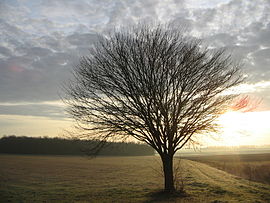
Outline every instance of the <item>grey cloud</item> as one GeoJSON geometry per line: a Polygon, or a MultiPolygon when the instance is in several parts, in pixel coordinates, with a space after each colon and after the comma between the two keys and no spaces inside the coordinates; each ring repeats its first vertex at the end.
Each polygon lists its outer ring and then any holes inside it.
{"type": "Polygon", "coordinates": [[[267,49],[261,49],[253,54],[253,56],[257,58],[259,61],[264,60],[270,60],[270,48],[265,48],[267,49]]]}
{"type": "Polygon", "coordinates": [[[38,104],[33,104],[29,105],[11,105],[13,106],[7,105],[0,105],[0,115],[14,115],[33,116],[37,116],[53,118],[58,119],[62,119],[66,118],[65,111],[65,110],[63,107],[50,105],[38,104]]]}
{"type": "MultiPolygon", "coordinates": [[[[119,2],[115,2],[115,3],[112,7],[110,12],[109,13],[109,20],[108,25],[113,28],[115,26],[120,26],[124,24],[126,24],[126,22],[129,22],[129,24],[134,24],[135,22],[132,15],[126,15],[129,11],[129,7],[122,1],[117,1],[119,2]]],[[[135,16],[137,16],[136,14],[136,10],[139,9],[135,7],[135,16]]],[[[143,12],[143,10],[140,11],[143,12]]]]}
{"type": "Polygon", "coordinates": [[[232,58],[237,61],[237,60],[246,63],[250,64],[250,58],[249,60],[248,55],[253,53],[259,49],[259,46],[257,45],[239,45],[226,45],[228,46],[223,46],[226,48],[227,52],[231,54],[232,58]]]}
{"type": "Polygon", "coordinates": [[[269,1],[260,0],[254,1],[233,0],[226,4],[222,4],[221,6],[209,9],[196,9],[191,12],[193,13],[192,17],[196,23],[196,30],[202,34],[203,36],[211,34],[216,34],[221,32],[224,33],[229,33],[232,35],[239,35],[243,29],[245,29],[255,22],[269,22],[269,14],[267,14],[269,10],[269,1]]]}
{"type": "Polygon", "coordinates": [[[48,47],[51,49],[55,50],[59,50],[61,47],[59,40],[58,40],[51,36],[43,36],[39,38],[39,41],[43,46],[48,47]]]}
{"type": "Polygon", "coordinates": [[[200,26],[201,27],[206,25],[210,23],[214,20],[217,15],[217,10],[208,8],[209,9],[199,9],[194,11],[193,14],[196,19],[196,26],[200,26]]]}
{"type": "Polygon", "coordinates": [[[246,32],[250,33],[250,34],[247,40],[249,41],[246,43],[254,44],[258,44],[266,46],[270,46],[270,17],[268,20],[268,23],[266,27],[265,28],[261,22],[259,22],[255,23],[250,26],[251,28],[246,32]]]}
{"type": "Polygon", "coordinates": [[[98,40],[98,38],[97,34],[86,33],[84,34],[75,33],[73,34],[66,37],[68,38],[66,38],[70,44],[75,45],[79,47],[86,47],[84,46],[91,47],[89,46],[98,40]]]}
{"type": "Polygon", "coordinates": [[[6,1],[0,1],[0,19],[9,19],[13,24],[13,22],[17,22],[23,19],[24,19],[24,17],[30,13],[29,9],[28,9],[24,6],[11,6],[5,2],[8,2],[6,1]]]}
{"type": "Polygon", "coordinates": [[[55,32],[48,36],[43,36],[37,39],[39,40],[40,46],[45,47],[49,49],[54,52],[61,52],[66,51],[71,48],[69,47],[71,46],[69,42],[67,41],[65,36],[60,34],[56,32],[55,32]]]}
{"type": "Polygon", "coordinates": [[[252,56],[254,59],[254,67],[256,68],[256,72],[261,75],[260,76],[262,80],[268,80],[270,77],[270,48],[267,49],[263,49],[256,52],[252,54],[252,56]]]}
{"type": "Polygon", "coordinates": [[[118,26],[132,25],[140,21],[145,22],[160,20],[164,22],[170,22],[176,27],[180,28],[185,27],[190,34],[201,37],[207,44],[217,48],[224,47],[231,53],[236,60],[241,59],[245,62],[244,70],[250,74],[249,82],[256,82],[270,78],[269,66],[270,26],[269,1],[249,1],[233,0],[218,7],[187,9],[185,1],[175,1],[147,0],[135,1],[131,0],[113,1],[100,1],[96,0],[90,1],[48,0],[41,3],[35,2],[30,9],[25,6],[16,7],[8,6],[0,6],[0,33],[0,54],[4,56],[0,61],[0,101],[37,101],[58,99],[58,88],[70,75],[70,70],[78,61],[79,56],[88,55],[92,44],[97,40],[97,35],[118,26]],[[18,9],[18,15],[14,17],[15,13],[18,9]],[[261,50],[261,47],[266,47],[266,50],[261,50]],[[35,11],[33,15],[31,8],[35,11]]]}
{"type": "Polygon", "coordinates": [[[262,81],[267,80],[270,78],[270,62],[268,59],[270,55],[267,54],[270,54],[268,49],[264,50],[261,50],[259,45],[242,46],[240,45],[238,46],[230,46],[226,47],[228,52],[232,54],[232,58],[236,61],[241,61],[243,64],[243,72],[248,75],[247,82],[254,83],[262,81]]]}
{"type": "Polygon", "coordinates": [[[269,62],[270,53],[266,50],[261,50],[262,47],[269,48],[270,24],[270,17],[269,13],[270,5],[270,1],[244,1],[234,0],[227,4],[224,4],[217,8],[197,10],[193,12],[196,22],[193,29],[199,31],[206,42],[206,43],[218,48],[221,47],[225,47],[232,55],[235,60],[242,60],[244,63],[243,70],[249,75],[248,82],[257,82],[270,79],[270,60],[269,62]]]}
{"type": "Polygon", "coordinates": [[[74,32],[77,33],[88,33],[91,29],[85,25],[81,24],[79,24],[75,30],[74,32]]]}
{"type": "MultiPolygon", "coordinates": [[[[137,1],[129,0],[127,1],[123,0],[121,1],[115,1],[114,3],[109,10],[107,16],[109,20],[105,28],[105,30],[109,30],[114,28],[115,27],[127,26],[133,25],[139,22],[153,22],[157,20],[161,20],[163,19],[159,19],[158,9],[163,2],[161,1],[155,0],[151,0],[137,1]]],[[[169,10],[169,6],[171,2],[167,3],[169,4],[165,4],[164,3],[163,8],[169,10]]]]}
{"type": "Polygon", "coordinates": [[[91,7],[95,7],[96,3],[97,4],[99,3],[96,1],[82,1],[64,0],[56,0],[58,1],[52,0],[45,0],[47,1],[42,1],[42,2],[41,6],[43,11],[49,11],[56,12],[57,15],[61,15],[62,12],[61,11],[65,10],[69,10],[69,13],[64,14],[66,15],[71,14],[79,15],[82,13],[86,13],[90,11],[91,7]]]}
{"type": "Polygon", "coordinates": [[[215,47],[225,47],[234,46],[237,40],[236,36],[231,35],[227,33],[217,33],[219,34],[215,34],[205,38],[204,39],[207,44],[215,47]]]}
{"type": "Polygon", "coordinates": [[[182,29],[184,31],[191,33],[189,32],[192,31],[194,27],[194,23],[195,24],[193,20],[189,19],[186,19],[182,17],[176,17],[169,23],[172,24],[175,28],[182,29]]]}
{"type": "Polygon", "coordinates": [[[11,56],[12,53],[11,52],[7,47],[0,46],[0,54],[7,57],[11,56]]]}
{"type": "Polygon", "coordinates": [[[40,60],[34,61],[28,59],[24,57],[14,57],[7,61],[0,61],[1,68],[0,71],[0,90],[1,94],[0,101],[33,101],[52,100],[59,99],[59,93],[61,84],[69,77],[71,67],[69,60],[73,59],[66,54],[57,53],[59,54],[45,57],[41,57],[40,60]]]}
{"type": "Polygon", "coordinates": [[[50,50],[45,48],[39,47],[32,47],[28,49],[26,53],[27,55],[31,56],[35,55],[33,56],[38,56],[43,57],[48,55],[52,52],[50,50]]]}
{"type": "Polygon", "coordinates": [[[56,53],[55,53],[46,57],[41,58],[41,59],[34,62],[33,62],[32,66],[41,71],[44,73],[48,74],[48,77],[50,77],[53,79],[63,80],[61,75],[62,75],[71,68],[69,67],[65,67],[65,69],[63,69],[63,64],[68,65],[72,65],[72,61],[73,63],[75,61],[77,57],[68,52],[58,52],[56,53]]]}
{"type": "Polygon", "coordinates": [[[28,57],[26,56],[13,56],[11,57],[10,57],[7,59],[7,63],[11,65],[12,66],[16,65],[17,66],[23,67],[28,69],[30,65],[32,62],[32,60],[33,56],[28,57]]]}
{"type": "Polygon", "coordinates": [[[0,19],[0,22],[1,36],[2,34],[1,39],[5,38],[4,39],[12,38],[17,39],[27,38],[28,36],[28,34],[20,29],[16,26],[6,22],[2,19],[0,19]]]}

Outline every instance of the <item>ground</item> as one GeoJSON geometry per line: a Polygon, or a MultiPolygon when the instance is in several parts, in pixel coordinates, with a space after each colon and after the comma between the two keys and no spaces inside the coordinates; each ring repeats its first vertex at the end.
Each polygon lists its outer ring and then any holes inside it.
{"type": "Polygon", "coordinates": [[[250,154],[234,154],[220,155],[188,156],[184,158],[195,161],[198,161],[227,172],[234,175],[250,180],[268,184],[270,185],[270,153],[250,154]]]}
{"type": "Polygon", "coordinates": [[[0,155],[0,202],[217,202],[270,202],[270,185],[249,181],[232,175],[204,164],[189,160],[180,160],[180,169],[179,186],[183,179],[186,196],[182,196],[168,197],[158,192],[163,188],[163,180],[160,175],[161,167],[158,157],[102,157],[91,159],[84,157],[60,156],[0,155]]]}

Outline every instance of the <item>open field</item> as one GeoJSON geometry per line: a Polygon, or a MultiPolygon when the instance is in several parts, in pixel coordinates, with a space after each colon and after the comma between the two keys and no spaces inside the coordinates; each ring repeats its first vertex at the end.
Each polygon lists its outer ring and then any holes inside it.
{"type": "Polygon", "coordinates": [[[161,177],[155,172],[161,168],[157,157],[101,157],[94,159],[88,159],[83,157],[59,156],[34,156],[12,155],[0,155],[0,202],[171,202],[270,202],[270,185],[258,183],[239,178],[217,169],[211,167],[205,164],[187,160],[181,160],[181,169],[187,197],[172,197],[169,199],[157,192],[161,190],[163,186],[161,177]]]}
{"type": "Polygon", "coordinates": [[[249,180],[270,184],[270,153],[265,153],[263,154],[245,154],[223,155],[202,156],[190,157],[186,157],[187,159],[197,161],[204,163],[205,163],[211,166],[225,171],[237,176],[239,176],[249,180]]]}

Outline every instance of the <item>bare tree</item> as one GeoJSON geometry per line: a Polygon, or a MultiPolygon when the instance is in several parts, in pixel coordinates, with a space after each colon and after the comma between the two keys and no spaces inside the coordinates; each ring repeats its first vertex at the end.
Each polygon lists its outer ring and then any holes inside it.
{"type": "Polygon", "coordinates": [[[79,128],[84,130],[84,135],[91,138],[101,140],[100,145],[95,149],[99,149],[104,141],[116,138],[121,139],[132,137],[153,147],[160,156],[163,164],[164,180],[165,191],[171,192],[175,190],[173,175],[173,155],[191,139],[194,134],[204,134],[208,132],[217,130],[217,125],[214,121],[224,110],[228,103],[235,95],[222,94],[225,90],[239,84],[242,80],[239,70],[240,65],[233,63],[230,55],[226,55],[224,50],[212,50],[202,47],[199,40],[191,40],[183,36],[181,31],[162,26],[148,26],[142,25],[131,29],[117,31],[105,37],[101,37],[89,56],[83,57],[78,65],[74,69],[74,79],[66,86],[67,96],[66,101],[69,106],[68,111],[77,122],[79,128]]]}

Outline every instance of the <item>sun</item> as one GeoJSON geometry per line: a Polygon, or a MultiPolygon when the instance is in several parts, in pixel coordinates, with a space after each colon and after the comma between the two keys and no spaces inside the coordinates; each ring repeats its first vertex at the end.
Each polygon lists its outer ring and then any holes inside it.
{"type": "Polygon", "coordinates": [[[220,141],[221,139],[221,145],[230,146],[237,146],[241,145],[241,133],[243,124],[243,119],[241,113],[232,111],[231,112],[227,112],[220,116],[220,117],[218,120],[218,125],[219,123],[221,132],[221,136],[220,141]]]}
{"type": "Polygon", "coordinates": [[[220,125],[221,131],[220,145],[232,146],[249,145],[257,145],[260,138],[263,134],[269,133],[269,123],[268,121],[270,117],[270,111],[256,112],[244,112],[234,111],[230,111],[221,115],[218,120],[218,124],[220,125]]]}

